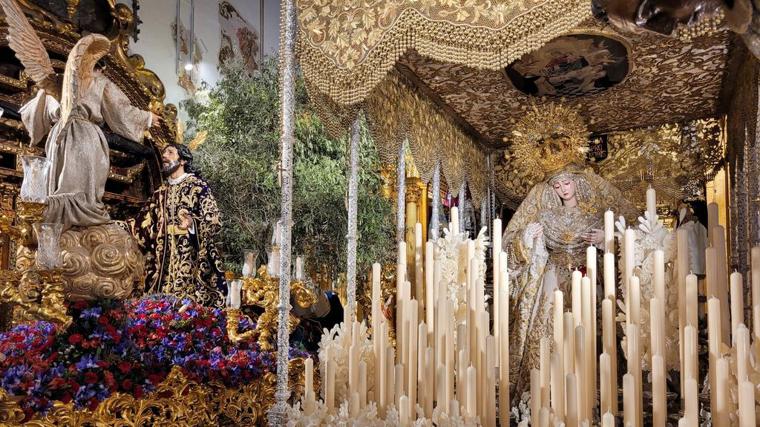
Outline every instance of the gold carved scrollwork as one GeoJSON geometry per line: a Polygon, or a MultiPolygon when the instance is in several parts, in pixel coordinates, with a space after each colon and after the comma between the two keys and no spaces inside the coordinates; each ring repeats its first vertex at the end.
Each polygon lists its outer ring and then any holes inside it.
{"type": "MultiPolygon", "coordinates": [[[[273,404],[276,387],[276,375],[269,372],[251,383],[237,388],[229,388],[219,383],[201,384],[188,379],[178,367],[174,367],[164,381],[153,392],[140,400],[129,394],[115,393],[105,400],[93,411],[75,408],[73,403],[54,402],[53,407],[44,418],[34,419],[24,424],[25,426],[42,427],[65,426],[75,427],[80,426],[176,426],[181,427],[219,425],[257,425],[265,422],[267,412],[273,404]]],[[[25,414],[14,398],[0,388],[0,425],[11,427],[21,425],[25,414]]],[[[292,359],[289,363],[289,377],[293,400],[300,398],[304,389],[304,359],[292,359]]]]}
{"type": "MultiPolygon", "coordinates": [[[[243,279],[241,298],[241,306],[257,306],[263,308],[264,312],[256,319],[256,329],[241,334],[237,332],[237,326],[243,314],[239,309],[228,309],[227,329],[228,335],[234,342],[246,341],[257,337],[260,350],[269,351],[274,349],[274,340],[278,323],[279,278],[269,276],[266,270],[266,266],[261,266],[256,277],[243,279]]],[[[309,286],[300,281],[292,281],[291,286],[291,297],[300,308],[307,309],[317,302],[317,297],[309,286]]],[[[299,318],[289,313],[289,330],[292,331],[300,322],[299,318]]]]}

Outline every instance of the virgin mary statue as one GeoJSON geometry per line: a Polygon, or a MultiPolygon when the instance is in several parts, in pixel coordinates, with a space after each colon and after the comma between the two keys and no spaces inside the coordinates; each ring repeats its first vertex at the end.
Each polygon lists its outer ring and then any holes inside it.
{"type": "MultiPolygon", "coordinates": [[[[553,334],[552,316],[555,290],[559,289],[569,296],[572,270],[585,268],[586,248],[591,245],[603,246],[603,228],[604,212],[608,209],[628,218],[635,218],[636,211],[618,189],[584,165],[589,134],[582,118],[575,110],[560,104],[533,109],[517,123],[513,134],[511,150],[518,170],[533,174],[534,184],[508,224],[503,237],[504,250],[509,254],[510,274],[510,370],[517,399],[529,387],[530,369],[538,367],[540,340],[553,334]]],[[[564,298],[565,303],[571,302],[571,298],[564,298]]]]}

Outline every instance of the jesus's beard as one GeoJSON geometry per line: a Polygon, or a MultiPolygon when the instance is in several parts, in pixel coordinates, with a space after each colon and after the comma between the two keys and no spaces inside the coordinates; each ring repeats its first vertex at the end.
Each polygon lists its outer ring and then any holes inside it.
{"type": "Polygon", "coordinates": [[[180,166],[180,165],[179,161],[175,160],[163,164],[162,172],[165,176],[169,176],[173,174],[180,166]]]}

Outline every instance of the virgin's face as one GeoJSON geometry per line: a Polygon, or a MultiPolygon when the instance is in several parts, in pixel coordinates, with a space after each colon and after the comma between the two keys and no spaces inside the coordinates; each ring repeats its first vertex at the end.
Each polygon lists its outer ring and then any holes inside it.
{"type": "Polygon", "coordinates": [[[569,201],[575,198],[576,188],[575,181],[570,178],[561,178],[553,182],[553,188],[556,193],[564,202],[569,201]]]}

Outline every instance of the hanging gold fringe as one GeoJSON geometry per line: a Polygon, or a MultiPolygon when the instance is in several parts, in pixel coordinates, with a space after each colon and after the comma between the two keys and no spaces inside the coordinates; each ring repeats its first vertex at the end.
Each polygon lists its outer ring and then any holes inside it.
{"type": "Polygon", "coordinates": [[[297,5],[299,25],[298,56],[305,77],[321,92],[340,104],[349,105],[363,101],[392,68],[398,59],[411,48],[423,55],[439,61],[461,64],[478,68],[499,69],[576,26],[592,15],[588,0],[472,0],[465,2],[442,0],[421,0],[414,2],[404,2],[391,0],[359,2],[340,0],[328,2],[313,0],[299,0],[297,5]]]}

